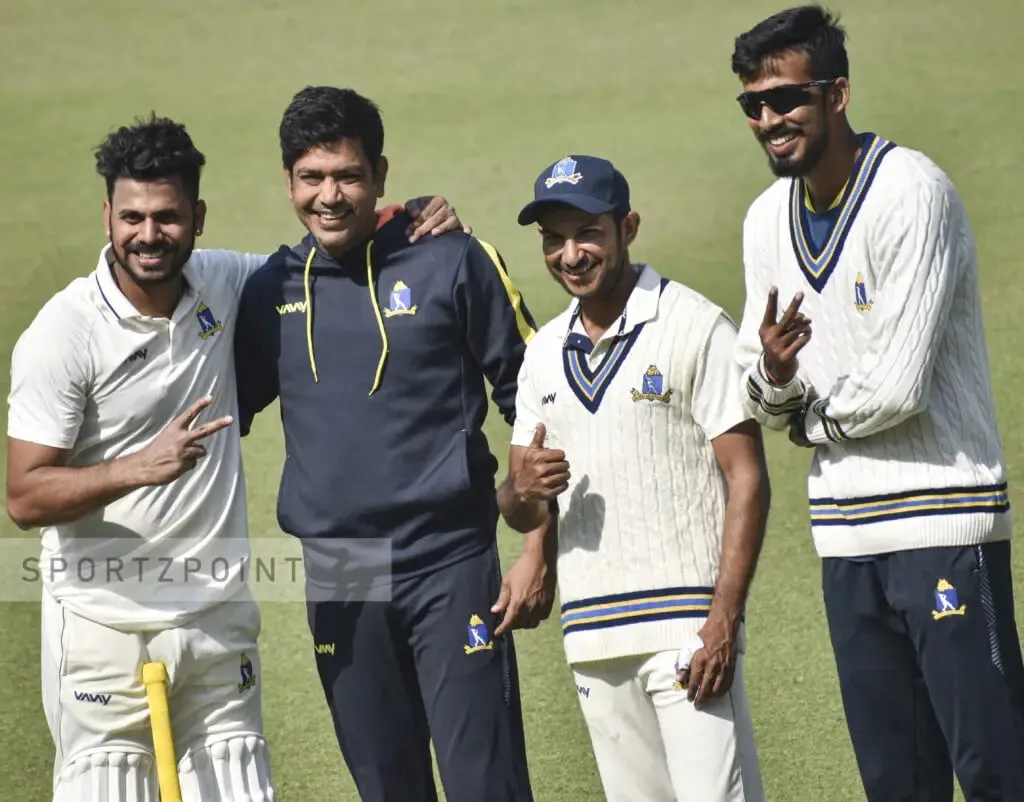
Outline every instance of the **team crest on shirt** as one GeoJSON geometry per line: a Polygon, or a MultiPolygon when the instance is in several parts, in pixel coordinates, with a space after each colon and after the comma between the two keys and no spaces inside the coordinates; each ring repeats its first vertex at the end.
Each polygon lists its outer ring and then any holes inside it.
{"type": "Polygon", "coordinates": [[[222,331],[222,325],[208,306],[200,302],[197,312],[197,316],[200,327],[199,337],[204,341],[210,337],[222,331]]]}
{"type": "Polygon", "coordinates": [[[859,311],[870,311],[874,303],[868,298],[867,289],[861,273],[858,273],[854,283],[855,303],[855,308],[859,311]]]}
{"type": "Polygon", "coordinates": [[[388,308],[384,310],[385,316],[389,318],[393,316],[402,315],[415,315],[417,311],[417,305],[412,304],[411,289],[402,281],[400,280],[395,282],[389,294],[389,301],[388,308]]]}
{"type": "Polygon", "coordinates": [[[664,390],[664,375],[652,364],[643,375],[641,383],[641,390],[632,389],[631,394],[634,402],[645,401],[657,401],[668,404],[672,393],[672,389],[664,390]]]}
{"type": "Polygon", "coordinates": [[[545,182],[545,186],[549,189],[554,186],[561,183],[567,183],[575,185],[583,178],[582,174],[576,171],[577,162],[569,157],[565,157],[556,163],[553,167],[551,175],[545,182]]]}
{"type": "Polygon", "coordinates": [[[238,692],[242,693],[254,687],[256,683],[256,678],[253,665],[251,661],[244,652],[240,659],[240,674],[241,680],[238,685],[238,692]]]}
{"type": "Polygon", "coordinates": [[[486,625],[478,615],[475,614],[471,616],[468,627],[468,641],[464,648],[465,653],[468,655],[476,652],[493,649],[493,643],[486,625]]]}
{"type": "Polygon", "coordinates": [[[955,615],[964,616],[966,611],[966,605],[959,603],[958,595],[954,586],[945,579],[940,579],[934,592],[934,599],[935,609],[932,614],[935,620],[955,615]]]}

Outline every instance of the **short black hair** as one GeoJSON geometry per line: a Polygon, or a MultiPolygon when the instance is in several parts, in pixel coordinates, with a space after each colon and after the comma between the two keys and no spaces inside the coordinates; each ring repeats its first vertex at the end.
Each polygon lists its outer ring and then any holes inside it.
{"type": "Polygon", "coordinates": [[[106,181],[108,200],[112,199],[115,183],[120,178],[128,178],[139,181],[179,178],[193,203],[198,202],[201,172],[206,160],[204,154],[196,148],[184,125],[169,119],[157,117],[154,111],[148,119],[136,118],[134,126],[123,126],[112,132],[95,150],[96,170],[106,181]]]}
{"type": "Polygon", "coordinates": [[[812,80],[833,80],[841,77],[849,79],[849,62],[845,46],[846,32],[838,23],[840,19],[819,5],[806,5],[785,10],[770,17],[736,38],[732,61],[732,71],[744,81],[756,79],[766,70],[772,70],[774,60],[785,53],[795,51],[807,53],[808,58],[812,80]]]}
{"type": "Polygon", "coordinates": [[[294,96],[284,113],[279,130],[283,166],[291,172],[296,161],[313,147],[330,144],[342,139],[359,140],[372,169],[376,170],[383,152],[384,132],[380,110],[372,101],[351,89],[322,86],[307,86],[294,96]]]}

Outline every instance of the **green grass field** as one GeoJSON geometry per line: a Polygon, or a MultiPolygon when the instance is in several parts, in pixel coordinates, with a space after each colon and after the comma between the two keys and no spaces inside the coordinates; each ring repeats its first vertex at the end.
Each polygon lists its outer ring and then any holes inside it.
{"type": "MultiPolygon", "coordinates": [[[[502,251],[535,314],[545,322],[566,303],[543,270],[536,234],[514,222],[540,168],[571,151],[611,157],[629,177],[643,226],[632,256],[702,291],[738,315],[743,305],[739,227],[747,205],[772,177],[733,99],[739,89],[728,67],[733,37],[780,6],[760,0],[729,4],[638,0],[630,3],[522,0],[308,4],[252,0],[144,4],[107,1],[9,2],[0,14],[0,241],[3,245],[0,357],[7,364],[14,341],[44,301],[73,277],[90,272],[102,241],[102,182],[94,173],[90,149],[113,127],[152,109],[185,122],[209,161],[202,192],[211,207],[202,246],[264,251],[300,237],[282,185],[276,139],[279,117],[293,92],[310,82],[352,86],[378,101],[384,110],[391,175],[386,202],[439,191],[453,201],[461,217],[502,251]]],[[[1015,226],[1024,215],[1017,172],[1023,156],[1019,79],[1012,79],[1024,9],[1017,1],[860,0],[839,7],[851,34],[853,124],[930,154],[955,180],[971,212],[980,255],[991,362],[1014,503],[1024,502],[1024,432],[1016,399],[1024,389],[1018,315],[1024,296],[1015,226]]],[[[771,525],[749,609],[748,683],[769,801],[835,802],[862,799],[842,714],[820,597],[818,563],[810,540],[805,499],[806,453],[769,438],[774,497],[771,525]]],[[[315,675],[311,644],[300,603],[264,603],[262,692],[281,802],[358,799],[337,750],[315,675]]],[[[532,774],[537,800],[565,802],[602,798],[556,625],[518,635],[532,774]]],[[[0,604],[0,800],[49,800],[52,749],[38,695],[38,604],[0,604]]],[[[245,444],[254,537],[278,536],[274,508],[282,449],[275,411],[269,411],[245,444]]],[[[508,431],[495,415],[487,426],[493,449],[504,465],[508,431]]],[[[518,552],[514,536],[501,532],[507,566],[518,552]]],[[[20,534],[5,518],[2,536],[20,534]]]]}

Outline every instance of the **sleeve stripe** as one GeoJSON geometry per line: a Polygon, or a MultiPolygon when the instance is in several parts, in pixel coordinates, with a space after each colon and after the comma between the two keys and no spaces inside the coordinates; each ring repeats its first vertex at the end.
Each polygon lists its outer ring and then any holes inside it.
{"type": "Polygon", "coordinates": [[[505,269],[501,258],[495,248],[488,243],[478,239],[479,244],[483,247],[495,266],[507,294],[515,315],[518,332],[525,343],[529,344],[536,332],[530,325],[522,311],[522,299],[518,290],[512,282],[505,269]]]}
{"type": "Polygon", "coordinates": [[[748,378],[746,386],[748,397],[757,404],[765,412],[770,415],[781,415],[799,410],[803,404],[803,396],[801,395],[779,403],[773,403],[767,402],[764,398],[763,390],[752,376],[748,378]]]}
{"type": "Polygon", "coordinates": [[[813,410],[820,418],[823,425],[826,437],[833,442],[839,443],[849,439],[836,420],[824,413],[830,399],[822,399],[814,403],[813,410]]]}

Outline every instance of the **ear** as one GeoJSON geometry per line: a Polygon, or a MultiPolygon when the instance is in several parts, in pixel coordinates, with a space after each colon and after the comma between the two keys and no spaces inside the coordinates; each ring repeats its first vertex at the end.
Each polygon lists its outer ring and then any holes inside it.
{"type": "Polygon", "coordinates": [[[830,103],[832,112],[836,114],[841,114],[845,112],[849,104],[851,88],[848,79],[840,77],[834,82],[830,96],[830,103]]]}
{"type": "Polygon", "coordinates": [[[382,155],[380,159],[374,176],[375,182],[376,198],[384,198],[386,181],[389,164],[387,158],[382,155]]]}
{"type": "Polygon", "coordinates": [[[109,199],[103,201],[103,217],[106,236],[108,240],[111,238],[112,230],[112,208],[109,199]]]}
{"type": "Polygon", "coordinates": [[[194,230],[195,236],[200,236],[204,230],[207,210],[207,206],[204,201],[200,199],[195,206],[194,217],[194,230]]]}
{"type": "Polygon", "coordinates": [[[286,167],[283,170],[283,175],[289,200],[294,202],[292,187],[292,170],[286,167]]]}
{"type": "Polygon", "coordinates": [[[635,210],[628,212],[622,222],[622,231],[624,246],[629,247],[633,243],[638,233],[641,220],[639,215],[635,210]]]}

